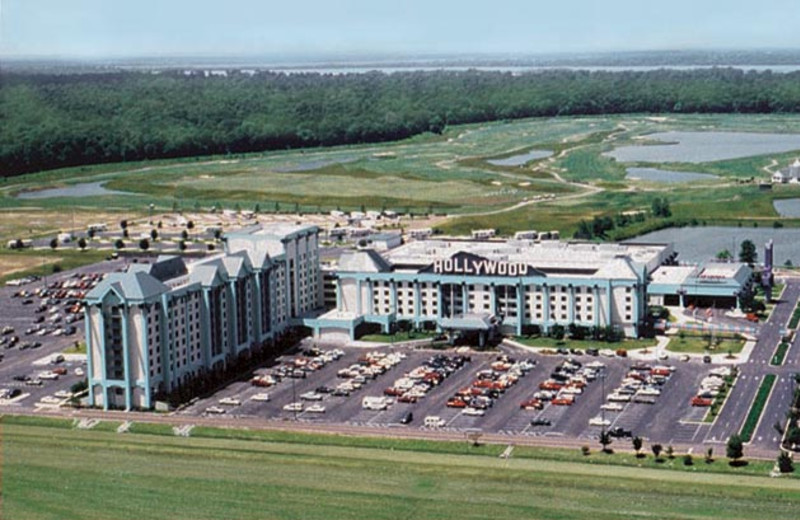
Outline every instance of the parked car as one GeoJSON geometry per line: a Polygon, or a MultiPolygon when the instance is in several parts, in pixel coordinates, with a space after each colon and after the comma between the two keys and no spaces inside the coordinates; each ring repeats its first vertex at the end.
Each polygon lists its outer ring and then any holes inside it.
{"type": "Polygon", "coordinates": [[[410,424],[413,420],[413,413],[409,411],[400,419],[400,423],[403,424],[410,424]]]}

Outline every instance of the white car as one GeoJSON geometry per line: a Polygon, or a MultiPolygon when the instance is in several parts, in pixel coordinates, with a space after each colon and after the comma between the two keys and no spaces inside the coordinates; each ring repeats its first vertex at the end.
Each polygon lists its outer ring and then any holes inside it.
{"type": "Polygon", "coordinates": [[[226,397],[219,400],[219,404],[224,405],[234,406],[238,406],[241,405],[241,400],[237,398],[233,397],[226,397]]]}
{"type": "Polygon", "coordinates": [[[615,393],[611,393],[613,394],[608,395],[607,400],[613,402],[628,402],[631,400],[631,396],[627,394],[615,393]]]}
{"type": "Polygon", "coordinates": [[[462,413],[463,415],[472,416],[482,416],[486,413],[485,412],[484,410],[472,407],[468,407],[464,409],[463,409],[462,413]]]}
{"type": "Polygon", "coordinates": [[[45,396],[40,399],[41,404],[42,403],[47,404],[60,404],[63,400],[53,396],[45,396]]]}
{"type": "Polygon", "coordinates": [[[308,407],[305,411],[311,413],[325,413],[326,409],[322,404],[317,403],[308,407]]]}
{"type": "Polygon", "coordinates": [[[69,398],[73,395],[70,391],[66,390],[59,390],[54,393],[55,397],[64,398],[69,398]]]}
{"type": "Polygon", "coordinates": [[[82,376],[84,375],[84,371],[81,367],[77,367],[76,369],[75,367],[74,374],[77,376],[82,376]]]}
{"type": "Polygon", "coordinates": [[[592,426],[608,426],[612,423],[607,419],[603,419],[602,417],[593,417],[593,418],[589,420],[589,425],[592,426]]]}
{"type": "Polygon", "coordinates": [[[637,394],[640,395],[656,396],[660,396],[661,392],[660,390],[652,387],[645,387],[638,390],[637,394]]]}
{"type": "Polygon", "coordinates": [[[605,403],[599,407],[603,410],[610,411],[621,411],[623,410],[623,406],[618,403],[614,402],[608,402],[610,403],[605,403]]]}
{"type": "Polygon", "coordinates": [[[252,396],[250,400],[262,402],[270,401],[270,394],[266,393],[259,393],[252,396]]]}
{"type": "Polygon", "coordinates": [[[223,408],[216,406],[212,406],[205,409],[205,413],[208,414],[225,414],[226,410],[223,408]]]}
{"type": "Polygon", "coordinates": [[[320,401],[323,399],[323,395],[312,391],[311,392],[307,392],[302,394],[299,396],[301,400],[310,401],[320,401]]]}
{"type": "Polygon", "coordinates": [[[302,412],[304,408],[303,403],[299,402],[294,402],[283,406],[283,410],[285,411],[294,412],[302,412]]]}
{"type": "Polygon", "coordinates": [[[40,372],[37,377],[40,379],[45,380],[57,380],[59,377],[59,375],[53,372],[49,371],[43,371],[45,372],[40,372]]]}

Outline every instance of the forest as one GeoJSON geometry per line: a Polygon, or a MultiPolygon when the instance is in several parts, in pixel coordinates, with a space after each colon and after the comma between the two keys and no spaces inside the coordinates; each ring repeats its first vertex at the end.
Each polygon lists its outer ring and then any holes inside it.
{"type": "Polygon", "coordinates": [[[81,74],[40,74],[3,71],[0,77],[0,177],[68,166],[259,151],[396,140],[427,132],[440,133],[449,125],[535,117],[635,113],[800,113],[800,72],[782,74],[725,68],[699,70],[607,71],[552,70],[522,74],[476,71],[453,71],[346,74],[338,75],[227,71],[227,75],[205,76],[202,71],[120,72],[81,74]]]}

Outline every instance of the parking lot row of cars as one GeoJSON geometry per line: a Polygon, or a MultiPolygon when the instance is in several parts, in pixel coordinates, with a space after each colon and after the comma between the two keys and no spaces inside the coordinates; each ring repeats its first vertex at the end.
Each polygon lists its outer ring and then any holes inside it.
{"type": "Polygon", "coordinates": [[[478,370],[470,386],[459,389],[447,402],[446,407],[461,409],[464,415],[482,416],[490,408],[494,405],[495,400],[500,398],[504,393],[514,385],[536,365],[534,360],[524,360],[518,361],[506,355],[502,355],[490,365],[488,369],[478,370]]]}
{"type": "Polygon", "coordinates": [[[731,377],[734,373],[735,369],[727,366],[721,366],[710,371],[709,374],[702,379],[696,395],[691,398],[690,405],[698,407],[708,407],[712,405],[714,400],[727,386],[726,378],[731,377]]]}
{"type": "Polygon", "coordinates": [[[384,396],[396,398],[397,402],[414,403],[423,398],[434,388],[438,386],[446,379],[471,361],[471,357],[462,355],[450,356],[435,354],[393,382],[392,386],[386,388],[383,392],[384,396]]]}

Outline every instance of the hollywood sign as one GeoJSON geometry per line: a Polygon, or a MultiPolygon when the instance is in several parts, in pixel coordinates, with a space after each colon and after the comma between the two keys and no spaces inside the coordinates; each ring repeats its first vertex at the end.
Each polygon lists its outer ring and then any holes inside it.
{"type": "Polygon", "coordinates": [[[433,272],[436,274],[457,274],[480,275],[513,276],[524,276],[528,274],[529,265],[523,263],[499,261],[481,259],[457,258],[436,260],[433,265],[433,272]]]}

